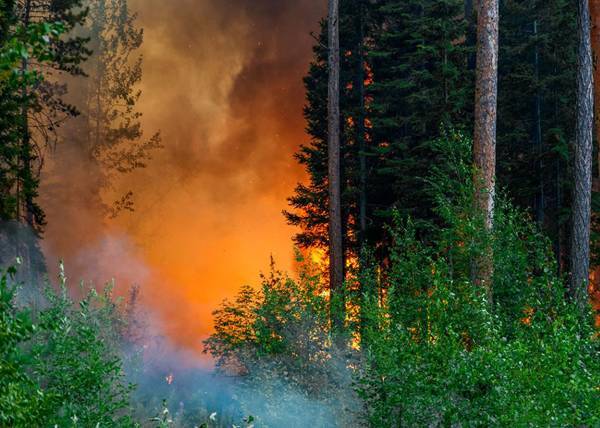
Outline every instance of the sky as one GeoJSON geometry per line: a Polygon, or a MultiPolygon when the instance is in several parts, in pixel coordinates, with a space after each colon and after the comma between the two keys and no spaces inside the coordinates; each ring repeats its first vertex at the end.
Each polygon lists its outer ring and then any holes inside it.
{"type": "MultiPolygon", "coordinates": [[[[258,273],[268,268],[270,254],[282,269],[293,270],[293,228],[287,226],[281,213],[297,182],[304,179],[304,173],[292,156],[300,144],[307,141],[302,114],[304,95],[302,79],[310,64],[312,43],[310,32],[316,30],[326,8],[326,0],[130,0],[131,8],[138,13],[138,24],[144,28],[142,97],[138,105],[147,137],[160,130],[164,146],[145,169],[118,179],[113,192],[134,191],[136,212],[123,214],[114,221],[104,221],[86,200],[86,165],[67,164],[69,171],[49,166],[41,197],[49,217],[44,247],[48,260],[63,258],[73,280],[107,281],[114,277],[121,287],[136,283],[140,287],[145,308],[173,344],[199,351],[200,341],[211,331],[211,312],[243,284],[258,284],[258,273]],[[77,177],[78,187],[71,183],[68,190],[59,181],[66,176],[77,177]]],[[[68,148],[59,146],[54,156],[68,159],[68,148]]]]}

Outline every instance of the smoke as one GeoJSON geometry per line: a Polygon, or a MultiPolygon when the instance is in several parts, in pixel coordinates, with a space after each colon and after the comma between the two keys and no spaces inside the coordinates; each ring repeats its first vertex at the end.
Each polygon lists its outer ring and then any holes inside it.
{"type": "MultiPolygon", "coordinates": [[[[143,114],[143,127],[148,137],[160,129],[164,146],[145,169],[120,177],[98,194],[104,175],[89,158],[84,147],[78,146],[78,118],[60,131],[64,140],[46,162],[40,195],[49,221],[42,247],[50,268],[63,258],[72,288],[81,278],[97,287],[114,279],[117,295],[126,296],[133,284],[140,287],[137,316],[143,331],[141,363],[124,350],[127,374],[137,386],[134,403],[140,421],[159,413],[162,399],[168,399],[169,409],[180,426],[201,425],[215,411],[218,426],[239,426],[243,416],[256,415],[259,426],[337,426],[347,412],[340,403],[355,403],[349,373],[344,361],[329,364],[345,376],[334,393],[308,394],[271,362],[262,360],[258,378],[233,378],[213,374],[211,362],[200,357],[201,342],[212,330],[212,312],[224,298],[233,296],[242,284],[258,282],[258,272],[267,267],[272,254],[280,269],[291,270],[294,265],[291,237],[295,230],[287,226],[281,212],[296,183],[305,177],[292,156],[306,139],[302,111],[305,96],[302,81],[312,55],[310,31],[316,29],[325,12],[326,0],[130,0],[131,7],[139,13],[138,24],[144,28],[142,97],[138,108],[143,114]],[[135,213],[125,212],[115,220],[107,220],[102,203],[109,203],[130,191],[134,193],[135,213]]],[[[69,81],[73,103],[77,104],[82,93],[77,82],[69,81]]]]}
{"type": "MultiPolygon", "coordinates": [[[[142,97],[138,108],[144,114],[143,126],[147,136],[161,129],[164,147],[144,169],[118,178],[101,195],[97,194],[99,179],[97,167],[69,142],[77,140],[76,126],[63,131],[64,142],[58,145],[53,156],[46,163],[40,196],[49,220],[43,247],[50,266],[58,258],[63,258],[73,281],[81,278],[99,283],[115,278],[120,287],[140,284],[142,303],[154,314],[165,335],[177,346],[198,352],[201,341],[211,331],[211,313],[223,298],[230,296],[244,283],[255,283],[258,271],[267,266],[271,253],[282,269],[291,269],[293,262],[291,236],[295,230],[286,225],[281,213],[296,182],[304,177],[292,155],[306,139],[302,110],[304,99],[302,80],[311,57],[311,30],[316,30],[325,10],[324,0],[172,0],[130,0],[131,8],[139,13],[138,25],[144,28],[142,97]],[[112,201],[133,190],[136,212],[126,212],[113,221],[106,220],[101,203],[112,201]]],[[[77,85],[71,85],[71,93],[77,102],[77,85]]]]}
{"type": "Polygon", "coordinates": [[[176,427],[202,426],[213,414],[214,420],[207,425],[218,427],[247,426],[241,421],[249,416],[253,417],[258,427],[314,427],[363,426],[364,415],[361,402],[353,388],[352,379],[353,374],[342,357],[333,355],[326,364],[328,369],[333,372],[340,382],[335,384],[314,379],[314,384],[323,386],[317,393],[310,392],[287,377],[278,362],[265,358],[260,361],[260,369],[252,374],[241,376],[230,376],[190,364],[192,355],[158,338],[146,347],[142,364],[134,359],[126,368],[130,379],[137,387],[134,393],[133,403],[136,419],[143,420],[160,413],[164,399],[176,427]]]}

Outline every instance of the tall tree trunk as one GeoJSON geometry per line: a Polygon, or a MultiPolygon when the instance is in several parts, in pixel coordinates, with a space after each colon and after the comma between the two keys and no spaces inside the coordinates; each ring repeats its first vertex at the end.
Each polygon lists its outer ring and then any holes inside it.
{"type": "Polygon", "coordinates": [[[578,61],[577,84],[577,120],[574,153],[574,179],[570,251],[571,282],[570,287],[571,296],[582,309],[587,305],[587,289],[589,281],[591,206],[593,132],[593,72],[590,30],[590,12],[588,0],[578,0],[578,61]]]}
{"type": "MultiPolygon", "coordinates": [[[[31,162],[31,136],[29,126],[29,94],[26,86],[24,83],[21,92],[21,142],[19,150],[19,162],[17,184],[17,235],[16,239],[17,247],[17,251],[16,255],[21,258],[21,275],[27,283],[32,280],[32,244],[27,225],[34,231],[34,217],[32,188],[34,179],[31,162]],[[27,226],[22,226],[22,222],[27,226]]],[[[23,5],[22,25],[26,30],[29,26],[31,21],[32,4],[32,0],[26,0],[23,5]]],[[[29,62],[27,58],[23,58],[21,62],[21,72],[24,76],[29,70],[29,62]]]]}
{"type": "MultiPolygon", "coordinates": [[[[496,143],[498,56],[499,12],[498,0],[479,0],[478,6],[476,85],[475,114],[473,154],[475,170],[474,182],[476,206],[484,217],[484,224],[487,231],[491,232],[493,223],[495,188],[496,143]]],[[[474,278],[476,282],[485,286],[490,304],[492,299],[492,278],[493,268],[491,248],[475,262],[474,278]]]]}
{"type": "Polygon", "coordinates": [[[538,88],[535,97],[535,128],[534,132],[537,158],[536,163],[536,168],[538,175],[539,182],[538,184],[539,188],[535,198],[535,204],[536,220],[539,225],[543,225],[545,218],[545,194],[544,171],[544,167],[542,155],[543,151],[542,132],[541,97],[539,81],[540,77],[539,38],[537,18],[533,23],[533,33],[535,38],[534,57],[534,72],[536,84],[538,88]]]}
{"type": "MultiPolygon", "coordinates": [[[[31,163],[31,138],[28,119],[29,111],[29,105],[27,87],[24,85],[21,92],[22,101],[21,108],[21,129],[20,166],[19,178],[17,181],[17,221],[21,222],[21,216],[28,225],[33,226],[34,221],[33,214],[33,196],[28,188],[31,184],[30,182],[33,178],[31,163]]],[[[31,14],[31,0],[24,0],[22,22],[24,28],[28,28],[30,24],[31,14]]],[[[24,74],[28,72],[29,64],[27,59],[23,58],[21,64],[21,72],[24,74]]]]}
{"type": "Polygon", "coordinates": [[[356,136],[358,144],[359,154],[359,251],[362,251],[366,243],[367,213],[367,167],[365,129],[365,75],[364,52],[364,6],[361,0],[359,7],[359,16],[357,20],[358,26],[357,65],[355,86],[356,94],[358,98],[358,111],[356,121],[356,136]]]}
{"type": "Polygon", "coordinates": [[[339,41],[339,0],[329,0],[328,27],[328,68],[329,72],[328,95],[328,170],[329,192],[329,241],[330,263],[330,289],[332,324],[333,329],[339,332],[343,329],[344,317],[344,295],[343,291],[344,269],[341,200],[340,153],[340,109],[339,105],[340,89],[340,64],[339,41]]]}
{"type": "MultiPolygon", "coordinates": [[[[596,128],[595,134],[597,143],[600,144],[600,61],[600,0],[589,0],[589,6],[591,21],[591,43],[593,58],[594,101],[595,121],[596,128]]],[[[596,181],[594,185],[596,191],[600,191],[600,182],[596,181]]],[[[599,178],[600,176],[600,148],[598,151],[598,160],[599,178]]]]}
{"type": "Polygon", "coordinates": [[[465,19],[469,21],[470,21],[473,14],[473,0],[464,0],[465,19]]]}

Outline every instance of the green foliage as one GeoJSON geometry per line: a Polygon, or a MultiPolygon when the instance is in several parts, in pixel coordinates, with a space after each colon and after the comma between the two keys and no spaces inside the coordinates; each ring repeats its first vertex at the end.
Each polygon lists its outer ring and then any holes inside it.
{"type": "Polygon", "coordinates": [[[427,194],[424,178],[428,176],[430,167],[446,161],[436,157],[430,143],[438,136],[440,125],[467,126],[471,123],[474,75],[467,68],[467,61],[470,50],[466,43],[467,22],[463,19],[464,0],[431,1],[427,0],[386,0],[378,2],[373,14],[369,55],[373,81],[367,91],[372,100],[369,104],[369,117],[372,122],[370,147],[375,171],[371,179],[377,184],[377,189],[369,195],[377,207],[374,214],[384,219],[383,224],[388,224],[393,210],[411,214],[416,222],[433,220],[432,203],[427,194]]]}
{"type": "MultiPolygon", "coordinates": [[[[313,49],[314,57],[304,81],[307,102],[303,112],[307,123],[306,129],[312,141],[308,144],[302,145],[295,157],[308,173],[310,181],[308,184],[299,183],[289,201],[291,210],[284,213],[289,223],[296,226],[300,226],[301,230],[293,239],[300,248],[325,248],[328,244],[327,228],[328,222],[327,146],[327,86],[328,80],[327,57],[327,23],[323,21],[313,49]]],[[[359,143],[357,132],[358,117],[364,114],[359,107],[361,98],[365,97],[356,82],[359,67],[364,67],[366,60],[363,47],[364,41],[358,28],[367,18],[368,3],[364,0],[350,0],[340,4],[340,52],[344,53],[340,58],[340,66],[341,154],[344,178],[342,182],[342,211],[343,221],[348,231],[356,229],[359,143]]],[[[352,251],[356,245],[355,234],[346,233],[344,237],[347,250],[352,251]]]]}
{"type": "Polygon", "coordinates": [[[243,372],[251,372],[262,357],[292,374],[299,375],[317,359],[325,358],[329,346],[327,301],[322,294],[320,276],[312,266],[306,265],[302,268],[299,281],[295,281],[276,269],[272,261],[270,274],[261,276],[261,286],[258,291],[248,286],[242,288],[234,302],[225,301],[219,309],[214,312],[215,332],[205,343],[205,351],[214,356],[217,361],[217,366],[226,370],[234,368],[243,372]]]}
{"type": "Polygon", "coordinates": [[[92,290],[77,304],[68,297],[63,276],[60,293],[47,289],[47,307],[38,313],[23,309],[16,303],[18,289],[9,280],[15,272],[12,268],[0,281],[0,303],[2,311],[0,325],[1,376],[0,385],[0,424],[4,426],[99,426],[116,427],[135,426],[127,414],[132,386],[125,382],[120,358],[117,353],[120,327],[123,322],[116,303],[111,296],[111,290],[107,288],[101,296],[92,290]]]}
{"type": "MultiPolygon", "coordinates": [[[[473,94],[472,72],[466,67],[470,50],[465,42],[466,21],[460,17],[464,6],[463,0],[428,1],[407,1],[389,0],[374,2],[354,0],[342,3],[340,11],[341,69],[342,179],[342,198],[345,248],[348,256],[359,256],[359,236],[372,247],[374,257],[382,264],[387,255],[386,226],[390,224],[393,210],[399,210],[412,214],[417,222],[429,222],[433,219],[432,203],[427,194],[424,179],[432,165],[445,162],[435,156],[430,144],[438,136],[440,124],[465,126],[470,122],[473,94]],[[363,234],[359,229],[359,205],[363,181],[366,201],[366,229],[363,234]],[[365,165],[361,170],[361,156],[365,165]]],[[[289,202],[294,211],[286,213],[288,222],[303,229],[294,239],[300,247],[327,247],[327,76],[326,25],[322,27],[314,53],[314,60],[305,79],[307,105],[304,112],[311,144],[302,146],[296,157],[309,173],[309,185],[299,184],[289,202]]]]}
{"type": "Polygon", "coordinates": [[[63,100],[65,87],[56,83],[54,73],[81,74],[80,64],[89,52],[84,47],[85,39],[72,33],[85,16],[87,10],[82,7],[82,0],[45,0],[26,2],[5,0],[0,3],[0,113],[0,138],[2,143],[0,153],[0,217],[4,220],[24,221],[37,232],[41,232],[45,223],[44,212],[37,202],[40,172],[45,148],[56,140],[56,130],[67,117],[76,115],[76,109],[63,100]]]}
{"type": "MultiPolygon", "coordinates": [[[[434,209],[437,203],[428,195],[426,179],[432,167],[443,165],[447,161],[437,156],[432,144],[439,134],[440,125],[467,130],[473,125],[475,17],[464,18],[465,0],[381,0],[375,1],[353,0],[340,4],[341,67],[342,179],[343,231],[346,253],[350,257],[359,255],[361,237],[371,246],[374,259],[381,265],[385,265],[390,245],[387,229],[393,222],[393,211],[411,215],[420,237],[428,234],[430,227],[441,221],[434,209]],[[366,231],[360,230],[359,209],[363,178],[366,191],[366,231]],[[361,156],[365,157],[366,171],[360,169],[361,156]],[[358,125],[362,117],[366,119],[364,130],[358,125]],[[368,83],[359,86],[361,73],[368,83]]],[[[501,2],[497,150],[497,179],[518,207],[532,210],[535,218],[551,238],[562,270],[565,263],[570,182],[569,163],[575,120],[576,21],[574,3],[567,0],[508,0],[501,2]]],[[[305,116],[311,143],[301,147],[296,157],[308,174],[310,182],[298,185],[289,201],[292,210],[286,213],[288,222],[302,229],[294,238],[298,246],[327,248],[327,84],[326,29],[323,25],[314,50],[314,59],[305,78],[306,100],[305,116]]]]}
{"type": "Polygon", "coordinates": [[[569,190],[571,185],[570,162],[571,143],[574,139],[576,98],[575,94],[576,52],[576,5],[567,0],[508,0],[501,3],[499,71],[497,165],[498,182],[504,187],[519,207],[531,207],[535,220],[542,225],[555,244],[555,251],[559,257],[565,257],[566,224],[569,216],[569,190]]]}
{"type": "Polygon", "coordinates": [[[369,408],[371,423],[375,426],[526,426],[594,426],[600,423],[600,345],[591,326],[591,319],[582,319],[573,305],[564,299],[564,282],[557,275],[549,241],[538,231],[526,214],[499,198],[495,213],[494,230],[490,237],[481,232],[482,219],[473,210],[469,140],[451,132],[436,147],[450,159],[447,169],[435,171],[431,184],[437,201],[437,212],[443,220],[433,243],[422,243],[409,220],[398,220],[393,233],[394,245],[391,251],[390,290],[383,304],[371,300],[363,342],[368,360],[366,374],[361,378],[360,391],[369,408]],[[471,281],[471,259],[491,245],[494,250],[493,305],[487,301],[484,290],[471,281]]]}
{"type": "Polygon", "coordinates": [[[22,350],[19,346],[29,341],[36,332],[36,328],[28,311],[17,310],[14,303],[16,295],[16,287],[9,285],[9,275],[13,276],[16,272],[13,268],[0,277],[0,424],[4,426],[34,426],[36,422],[40,420],[45,399],[44,392],[27,371],[27,367],[31,364],[32,356],[22,350]]]}
{"type": "Polygon", "coordinates": [[[333,344],[330,331],[328,304],[322,288],[322,280],[316,267],[307,262],[302,261],[298,280],[294,280],[277,271],[273,265],[269,275],[263,275],[261,287],[257,290],[247,287],[242,288],[235,302],[225,302],[215,313],[215,332],[205,343],[205,352],[211,353],[217,362],[217,369],[225,374],[238,376],[235,395],[244,414],[253,413],[259,425],[301,427],[308,423],[317,426],[343,426],[351,415],[360,411],[360,404],[352,387],[352,377],[348,365],[354,356],[345,350],[339,349],[333,344]]]}
{"type": "MultiPolygon", "coordinates": [[[[43,80],[43,76],[39,71],[22,68],[22,64],[32,60],[41,64],[52,62],[56,56],[52,45],[64,31],[64,25],[60,23],[48,23],[44,22],[25,26],[13,24],[12,10],[8,10],[0,18],[7,32],[0,42],[0,128],[1,143],[0,154],[0,219],[5,220],[17,219],[22,202],[21,197],[33,200],[37,194],[37,178],[31,174],[31,170],[24,167],[23,162],[32,148],[22,144],[24,124],[22,109],[24,104],[32,101],[31,88],[39,86],[43,80]],[[20,188],[20,193],[14,190],[20,188]]],[[[43,224],[43,214],[34,203],[30,206],[38,215],[38,220],[43,224]]]]}

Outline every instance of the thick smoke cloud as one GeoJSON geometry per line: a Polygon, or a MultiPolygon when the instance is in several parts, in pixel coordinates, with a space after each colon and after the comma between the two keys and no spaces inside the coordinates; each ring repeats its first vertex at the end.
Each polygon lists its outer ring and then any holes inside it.
{"type": "Polygon", "coordinates": [[[55,159],[48,162],[42,197],[49,219],[44,249],[50,262],[62,256],[72,276],[101,282],[115,277],[126,282],[139,281],[145,305],[162,320],[164,333],[177,344],[198,350],[200,339],[210,331],[211,311],[243,283],[256,283],[258,271],[268,266],[268,257],[273,254],[281,267],[289,269],[293,263],[291,237],[293,230],[286,225],[281,213],[296,182],[304,177],[292,155],[306,138],[302,113],[304,98],[302,80],[310,62],[312,39],[308,33],[317,29],[325,10],[325,0],[130,0],[131,8],[139,13],[138,23],[145,29],[143,94],[139,107],[144,114],[143,123],[147,136],[160,128],[164,146],[146,169],[122,177],[102,196],[109,201],[131,189],[135,195],[136,212],[124,214],[114,221],[102,221],[93,201],[85,160],[71,158],[68,139],[56,148],[55,159]],[[137,279],[134,272],[143,272],[137,279]]]}

